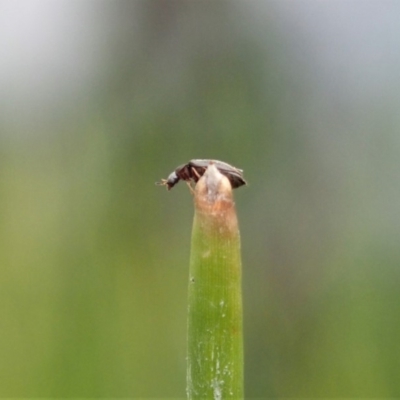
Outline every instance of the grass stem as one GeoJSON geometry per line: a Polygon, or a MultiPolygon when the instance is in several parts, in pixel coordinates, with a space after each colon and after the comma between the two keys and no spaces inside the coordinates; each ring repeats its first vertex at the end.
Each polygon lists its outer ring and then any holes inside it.
{"type": "Polygon", "coordinates": [[[236,212],[232,194],[232,187],[227,178],[219,172],[212,163],[196,185],[194,197],[195,209],[192,237],[189,282],[188,341],[187,387],[188,399],[243,399],[243,346],[240,239],[236,212]]]}

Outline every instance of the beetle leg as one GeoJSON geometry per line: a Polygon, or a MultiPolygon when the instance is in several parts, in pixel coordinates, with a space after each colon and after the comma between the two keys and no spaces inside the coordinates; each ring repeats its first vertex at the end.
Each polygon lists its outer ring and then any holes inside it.
{"type": "Polygon", "coordinates": [[[192,172],[197,178],[198,181],[201,177],[194,167],[191,167],[192,172]]]}
{"type": "Polygon", "coordinates": [[[190,190],[192,195],[196,194],[195,193],[195,192],[192,186],[191,185],[190,181],[186,181],[187,186],[188,184],[189,190],[190,190]]]}

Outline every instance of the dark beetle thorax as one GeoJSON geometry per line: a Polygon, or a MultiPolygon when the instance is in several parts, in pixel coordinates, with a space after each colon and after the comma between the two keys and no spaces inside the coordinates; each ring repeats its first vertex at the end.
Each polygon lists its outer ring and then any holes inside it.
{"type": "Polygon", "coordinates": [[[189,165],[187,164],[183,164],[185,165],[182,165],[175,170],[176,175],[181,179],[189,182],[192,177],[192,173],[189,165]]]}

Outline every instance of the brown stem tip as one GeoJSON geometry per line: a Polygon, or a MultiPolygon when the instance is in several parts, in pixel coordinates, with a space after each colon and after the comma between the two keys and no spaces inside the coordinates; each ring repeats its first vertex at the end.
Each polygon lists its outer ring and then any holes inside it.
{"type": "Polygon", "coordinates": [[[234,226],[236,226],[237,222],[231,184],[228,178],[219,172],[218,168],[214,164],[210,164],[206,171],[196,184],[194,198],[195,202],[196,212],[211,219],[216,223],[220,223],[221,224],[230,230],[234,226]]]}
{"type": "Polygon", "coordinates": [[[210,164],[205,172],[196,185],[195,191],[196,201],[198,197],[199,198],[210,203],[214,203],[220,201],[226,201],[232,199],[232,187],[227,177],[220,173],[218,169],[214,164],[210,164]]]}

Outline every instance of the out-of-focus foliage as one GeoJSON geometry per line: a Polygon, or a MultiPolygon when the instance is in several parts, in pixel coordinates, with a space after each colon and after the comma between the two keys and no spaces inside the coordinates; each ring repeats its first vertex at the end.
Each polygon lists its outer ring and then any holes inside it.
{"type": "Polygon", "coordinates": [[[244,169],[249,186],[235,191],[241,228],[244,272],[246,397],[399,397],[400,271],[399,103],[399,6],[397,2],[310,1],[133,1],[1,0],[0,5],[0,393],[3,397],[185,397],[186,308],[190,237],[193,209],[190,193],[182,183],[169,193],[153,184],[190,158],[218,158],[244,169]]]}

